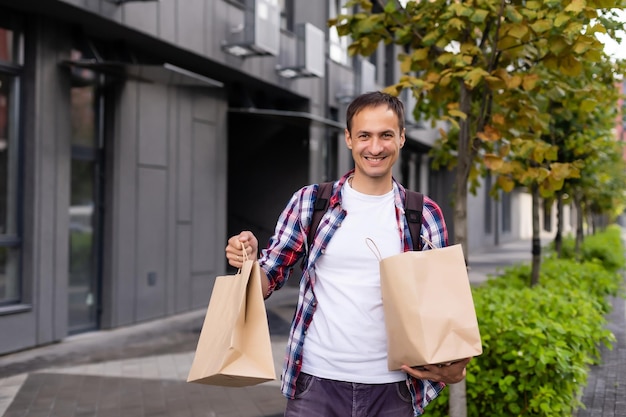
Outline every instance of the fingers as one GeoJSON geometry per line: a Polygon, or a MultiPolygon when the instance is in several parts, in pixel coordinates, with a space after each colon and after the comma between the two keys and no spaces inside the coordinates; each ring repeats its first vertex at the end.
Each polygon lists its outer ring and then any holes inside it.
{"type": "Polygon", "coordinates": [[[225,249],[226,257],[230,265],[237,268],[241,268],[246,257],[249,259],[256,259],[258,250],[258,242],[255,236],[249,231],[244,231],[237,235],[233,236],[229,238],[225,249]]]}
{"type": "Polygon", "coordinates": [[[410,367],[404,364],[400,369],[418,379],[424,379],[441,382],[448,384],[458,383],[464,379],[466,375],[466,366],[469,362],[471,358],[466,358],[461,360],[436,364],[432,364],[415,367],[410,367]]]}

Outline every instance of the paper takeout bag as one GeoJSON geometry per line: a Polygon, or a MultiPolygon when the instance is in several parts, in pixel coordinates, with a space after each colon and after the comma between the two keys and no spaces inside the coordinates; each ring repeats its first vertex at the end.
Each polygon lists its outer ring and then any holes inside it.
{"type": "Polygon", "coordinates": [[[217,277],[211,296],[187,382],[224,386],[237,387],[249,386],[276,379],[267,318],[261,287],[259,266],[257,261],[245,260],[239,272],[235,275],[217,277]]]}
{"type": "Polygon", "coordinates": [[[388,342],[388,370],[397,370],[402,365],[416,366],[449,362],[482,354],[482,345],[467,270],[461,245],[454,245],[443,248],[435,248],[424,251],[411,251],[385,258],[380,260],[381,289],[388,342]]]}

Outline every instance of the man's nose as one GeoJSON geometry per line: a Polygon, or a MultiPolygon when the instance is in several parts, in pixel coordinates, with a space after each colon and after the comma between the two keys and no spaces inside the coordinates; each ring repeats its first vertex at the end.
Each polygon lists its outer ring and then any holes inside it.
{"type": "Polygon", "coordinates": [[[377,154],[383,151],[384,148],[382,140],[378,137],[374,137],[371,143],[370,150],[373,154],[377,154]]]}

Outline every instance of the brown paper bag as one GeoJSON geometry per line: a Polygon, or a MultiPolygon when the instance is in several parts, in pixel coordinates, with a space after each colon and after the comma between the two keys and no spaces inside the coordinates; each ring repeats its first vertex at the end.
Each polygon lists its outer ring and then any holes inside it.
{"type": "Polygon", "coordinates": [[[187,381],[203,384],[236,387],[249,386],[276,379],[268,324],[264,301],[262,295],[260,269],[257,261],[245,260],[239,272],[235,275],[217,277],[212,293],[192,364],[187,381]]]}
{"type": "Polygon", "coordinates": [[[388,370],[398,370],[401,365],[417,366],[449,362],[482,354],[482,345],[467,270],[461,245],[454,245],[443,248],[436,248],[424,251],[411,251],[385,258],[380,260],[381,288],[386,328],[388,339],[388,370]]]}

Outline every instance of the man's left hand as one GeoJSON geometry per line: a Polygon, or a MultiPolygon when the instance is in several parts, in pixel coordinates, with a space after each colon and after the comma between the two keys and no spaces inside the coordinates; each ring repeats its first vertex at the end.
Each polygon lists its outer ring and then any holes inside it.
{"type": "Polygon", "coordinates": [[[437,364],[432,364],[421,366],[411,367],[404,365],[400,369],[416,378],[424,380],[428,380],[450,384],[458,383],[464,379],[466,374],[466,366],[469,362],[471,358],[467,358],[452,362],[437,364]]]}

